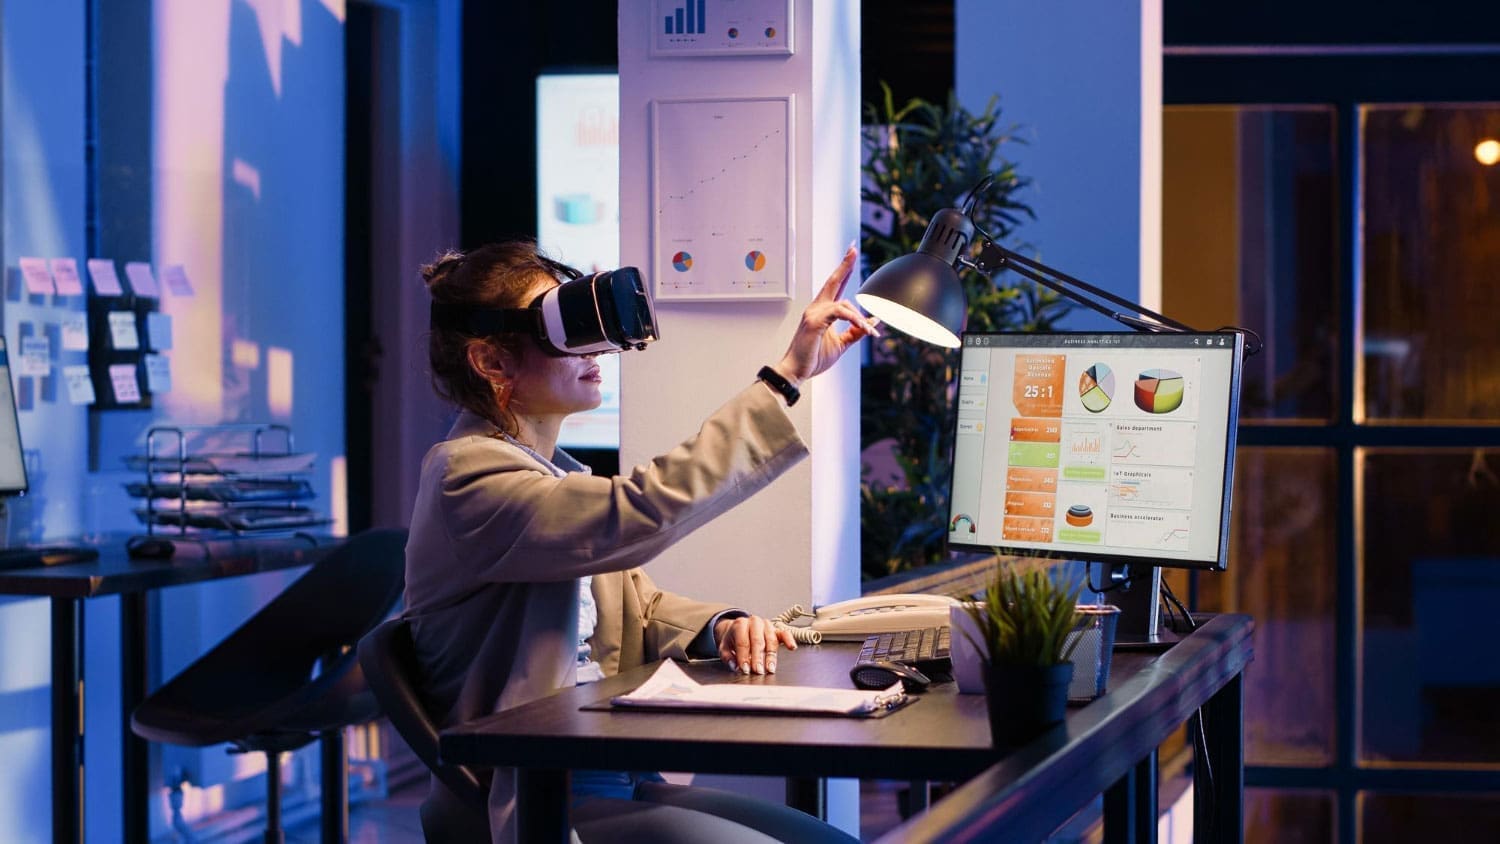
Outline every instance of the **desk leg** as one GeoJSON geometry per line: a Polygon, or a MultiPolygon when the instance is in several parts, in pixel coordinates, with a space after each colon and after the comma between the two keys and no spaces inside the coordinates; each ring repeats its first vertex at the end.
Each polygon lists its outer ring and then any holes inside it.
{"type": "Polygon", "coordinates": [[[83,606],[80,599],[59,597],[51,599],[51,653],[52,787],[53,843],[82,842],[84,830],[84,806],[83,665],[81,648],[84,638],[83,606]]]}
{"type": "Polygon", "coordinates": [[[811,815],[821,820],[827,821],[827,784],[824,778],[810,778],[788,777],[786,781],[786,804],[790,807],[811,815]]]}
{"type": "Polygon", "coordinates": [[[1200,765],[1195,765],[1194,840],[1221,842],[1243,842],[1243,818],[1244,769],[1243,760],[1243,687],[1241,674],[1235,676],[1203,706],[1203,726],[1213,783],[1207,782],[1200,765]]]}
{"type": "Polygon", "coordinates": [[[1154,749],[1106,791],[1104,798],[1104,841],[1108,844],[1133,844],[1138,841],[1153,844],[1157,841],[1157,797],[1158,753],[1154,749]]]}
{"type": "Polygon", "coordinates": [[[149,803],[150,767],[148,743],[133,733],[131,723],[132,712],[145,700],[149,686],[147,654],[148,624],[147,595],[143,591],[120,595],[121,694],[123,839],[130,844],[146,844],[149,840],[149,803]]]}
{"type": "Polygon", "coordinates": [[[571,792],[570,777],[568,770],[518,768],[516,786],[518,841],[525,842],[555,842],[565,844],[570,841],[569,801],[571,792]]]}

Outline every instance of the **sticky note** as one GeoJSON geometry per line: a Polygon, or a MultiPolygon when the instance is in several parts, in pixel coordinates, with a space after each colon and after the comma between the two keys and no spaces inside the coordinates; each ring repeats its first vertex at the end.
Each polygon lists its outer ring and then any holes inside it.
{"type": "Polygon", "coordinates": [[[72,258],[53,258],[50,263],[51,270],[54,278],[56,292],[61,295],[83,295],[83,290],[81,280],[79,276],[76,260],[72,258]]]}
{"type": "Polygon", "coordinates": [[[172,319],[170,315],[154,311],[147,314],[147,341],[150,348],[158,351],[172,349],[172,319]]]}
{"type": "Polygon", "coordinates": [[[131,262],[126,264],[126,274],[133,292],[136,296],[155,298],[160,297],[160,290],[154,277],[149,263],[141,262],[131,262]]]}
{"type": "Polygon", "coordinates": [[[46,295],[54,292],[54,285],[52,275],[44,259],[32,257],[22,257],[18,261],[25,285],[28,292],[35,295],[46,295]]]}
{"type": "Polygon", "coordinates": [[[136,327],[136,314],[132,311],[110,311],[108,317],[112,347],[117,350],[134,350],[139,348],[139,339],[136,327]]]}
{"type": "Polygon", "coordinates": [[[194,290],[182,265],[173,264],[163,266],[161,272],[161,282],[168,292],[177,297],[190,297],[194,296],[194,290]]]}
{"type": "Polygon", "coordinates": [[[116,403],[124,404],[140,402],[142,398],[137,377],[137,368],[135,364],[126,363],[109,365],[109,374],[116,403]]]}
{"type": "Polygon", "coordinates": [[[145,354],[144,359],[146,371],[147,390],[153,394],[171,392],[171,382],[170,358],[155,354],[145,354]]]}
{"type": "Polygon", "coordinates": [[[124,293],[112,259],[88,259],[86,263],[89,274],[93,282],[96,294],[102,296],[120,296],[124,293]]]}
{"type": "Polygon", "coordinates": [[[93,404],[96,398],[92,380],[88,366],[82,364],[63,366],[63,377],[66,382],[69,402],[74,405],[86,405],[93,404]]]}
{"type": "Polygon", "coordinates": [[[22,376],[43,377],[50,375],[50,339],[45,335],[34,335],[21,338],[21,352],[17,367],[17,373],[22,376]]]}
{"type": "Polygon", "coordinates": [[[61,323],[61,344],[63,350],[69,350],[86,351],[89,346],[87,315],[83,312],[71,312],[63,315],[61,323]]]}

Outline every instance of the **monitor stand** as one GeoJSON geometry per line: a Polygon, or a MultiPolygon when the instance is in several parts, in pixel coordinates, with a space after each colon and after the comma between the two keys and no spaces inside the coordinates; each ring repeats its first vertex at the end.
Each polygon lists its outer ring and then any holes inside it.
{"type": "Polygon", "coordinates": [[[1160,616],[1161,571],[1159,567],[1140,564],[1103,564],[1105,583],[1109,585],[1120,584],[1103,596],[1105,601],[1120,608],[1115,633],[1114,648],[1122,650],[1165,650],[1181,639],[1177,634],[1162,627],[1160,616]]]}

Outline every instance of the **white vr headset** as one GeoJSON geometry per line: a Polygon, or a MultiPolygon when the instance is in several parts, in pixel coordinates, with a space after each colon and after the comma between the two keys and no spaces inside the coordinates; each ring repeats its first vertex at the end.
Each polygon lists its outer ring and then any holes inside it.
{"type": "Polygon", "coordinates": [[[545,292],[525,308],[485,309],[462,304],[432,303],[431,328],[455,329],[479,337],[505,333],[524,334],[534,337],[545,352],[553,356],[590,355],[640,349],[659,338],[652,302],[639,271],[634,266],[572,278],[545,292]]]}

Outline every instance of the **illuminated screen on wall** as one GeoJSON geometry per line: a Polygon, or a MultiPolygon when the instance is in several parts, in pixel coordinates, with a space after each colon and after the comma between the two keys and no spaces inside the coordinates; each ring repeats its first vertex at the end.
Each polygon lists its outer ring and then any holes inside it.
{"type": "Polygon", "coordinates": [[[1229,512],[1243,340],[1236,334],[1081,333],[1077,334],[965,334],[961,352],[948,543],[955,550],[1049,552],[1064,559],[1223,569],[1227,561],[1229,512]]]}
{"type": "MultiPolygon", "coordinates": [[[[542,74],[537,81],[537,114],[538,242],[546,253],[586,272],[616,268],[619,261],[619,222],[618,79],[616,74],[589,73],[585,74],[542,74]]],[[[619,445],[619,355],[604,355],[598,359],[603,379],[603,403],[596,410],[570,417],[561,429],[558,445],[565,447],[618,449],[619,445]]]]}

